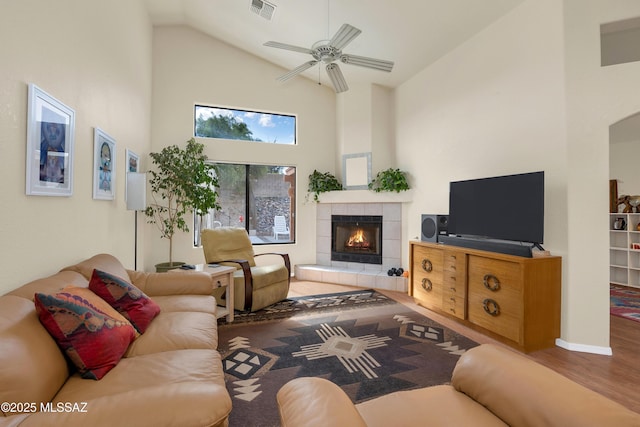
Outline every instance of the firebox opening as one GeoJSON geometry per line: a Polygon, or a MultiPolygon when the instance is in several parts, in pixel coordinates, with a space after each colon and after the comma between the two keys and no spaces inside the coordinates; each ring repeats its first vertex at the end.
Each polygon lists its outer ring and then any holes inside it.
{"type": "Polygon", "coordinates": [[[357,262],[361,263],[382,264],[382,216],[360,216],[332,215],[332,244],[331,259],[335,261],[357,262]]]}

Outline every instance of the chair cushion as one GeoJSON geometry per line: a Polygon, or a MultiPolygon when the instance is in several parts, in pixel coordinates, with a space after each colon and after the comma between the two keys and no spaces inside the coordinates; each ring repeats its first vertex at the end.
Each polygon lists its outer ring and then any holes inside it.
{"type": "Polygon", "coordinates": [[[58,345],[78,369],[83,378],[99,380],[116,365],[122,357],[130,344],[136,337],[133,326],[112,310],[108,310],[97,296],[84,288],[68,287],[54,295],[36,293],[34,299],[36,310],[40,321],[54,339],[58,345]]]}
{"type": "MultiPolygon", "coordinates": [[[[252,245],[246,230],[241,228],[219,228],[215,229],[206,229],[202,231],[201,238],[205,259],[207,263],[216,263],[221,261],[234,259],[243,260],[247,260],[252,267],[256,265],[254,259],[254,253],[252,245]]],[[[235,267],[239,268],[238,264],[229,264],[235,267]]]]}
{"type": "Polygon", "coordinates": [[[251,270],[253,278],[253,287],[254,291],[279,282],[288,280],[289,272],[284,264],[273,264],[269,265],[252,267],[251,270]]]}
{"type": "Polygon", "coordinates": [[[120,277],[95,269],[89,283],[89,288],[113,307],[132,323],[139,333],[144,333],[152,320],[160,311],[160,307],[139,289],[120,277]]]}

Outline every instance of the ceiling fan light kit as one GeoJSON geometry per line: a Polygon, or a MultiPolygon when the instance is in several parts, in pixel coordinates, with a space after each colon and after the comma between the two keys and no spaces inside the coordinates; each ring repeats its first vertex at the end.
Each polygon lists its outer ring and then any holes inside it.
{"type": "Polygon", "coordinates": [[[264,44],[266,46],[303,53],[310,54],[314,59],[303,64],[276,79],[279,81],[284,82],[290,79],[321,62],[327,64],[326,69],[328,75],[336,92],[340,93],[348,90],[348,86],[341,70],[336,61],[339,61],[345,64],[352,65],[388,72],[392,70],[394,63],[390,61],[361,56],[346,54],[342,54],[342,49],[355,39],[362,31],[348,24],[343,24],[330,41],[322,40],[314,43],[311,49],[273,41],[269,41],[264,44]]]}

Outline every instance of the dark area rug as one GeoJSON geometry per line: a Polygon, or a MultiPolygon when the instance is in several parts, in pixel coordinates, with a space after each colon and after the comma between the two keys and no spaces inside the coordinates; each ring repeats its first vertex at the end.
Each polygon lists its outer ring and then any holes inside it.
{"type": "MultiPolygon", "coordinates": [[[[262,309],[255,312],[245,312],[235,311],[233,324],[281,319],[299,315],[304,315],[310,313],[318,314],[323,312],[342,311],[358,308],[365,306],[376,306],[396,303],[395,301],[372,289],[361,290],[311,296],[296,297],[290,298],[262,309]]],[[[222,324],[226,323],[226,316],[218,320],[222,324]]]]}
{"type": "MultiPolygon", "coordinates": [[[[280,421],[275,396],[280,387],[293,378],[305,376],[323,377],[337,384],[357,403],[396,391],[449,383],[452,371],[460,355],[477,343],[425,317],[403,305],[383,296],[387,302],[345,306],[344,310],[339,307],[329,310],[322,304],[316,309],[305,310],[287,318],[219,325],[219,350],[222,354],[227,387],[234,403],[229,422],[231,427],[260,426],[280,426],[280,421]]],[[[378,298],[375,291],[365,291],[378,298]]]]}
{"type": "Polygon", "coordinates": [[[638,322],[640,322],[640,289],[633,288],[614,285],[610,285],[610,314],[638,322]]]}

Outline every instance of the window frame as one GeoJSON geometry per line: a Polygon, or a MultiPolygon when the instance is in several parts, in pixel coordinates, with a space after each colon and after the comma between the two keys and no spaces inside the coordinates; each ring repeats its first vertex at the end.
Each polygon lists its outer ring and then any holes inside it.
{"type": "Polygon", "coordinates": [[[298,146],[298,114],[270,111],[261,111],[253,109],[247,109],[238,107],[209,105],[202,103],[194,103],[193,120],[194,125],[193,132],[194,137],[201,138],[234,141],[239,141],[255,143],[270,144],[282,146],[298,146]],[[244,139],[238,139],[214,137],[198,135],[197,132],[198,108],[206,108],[220,110],[225,110],[235,112],[249,113],[253,114],[264,115],[288,117],[293,119],[293,143],[285,143],[244,139]]]}
{"type": "MultiPolygon", "coordinates": [[[[244,185],[244,211],[243,215],[244,219],[243,225],[249,236],[253,245],[259,246],[268,245],[282,245],[295,244],[297,235],[296,231],[297,227],[297,217],[296,219],[297,203],[298,167],[294,165],[280,165],[256,163],[222,162],[211,160],[208,162],[217,166],[224,165],[245,166],[244,185]],[[292,205],[293,211],[289,210],[290,222],[290,232],[288,240],[276,241],[264,241],[258,242],[251,238],[250,230],[251,224],[249,220],[250,202],[251,175],[250,173],[251,167],[259,166],[285,168],[293,168],[295,171],[295,176],[293,184],[294,188],[293,197],[294,202],[292,205]]],[[[193,231],[192,240],[195,249],[202,246],[200,239],[199,233],[202,229],[200,225],[201,218],[194,212],[193,215],[193,231]]],[[[283,178],[286,175],[282,174],[283,178]]],[[[216,220],[211,221],[216,223],[216,220]]]]}

